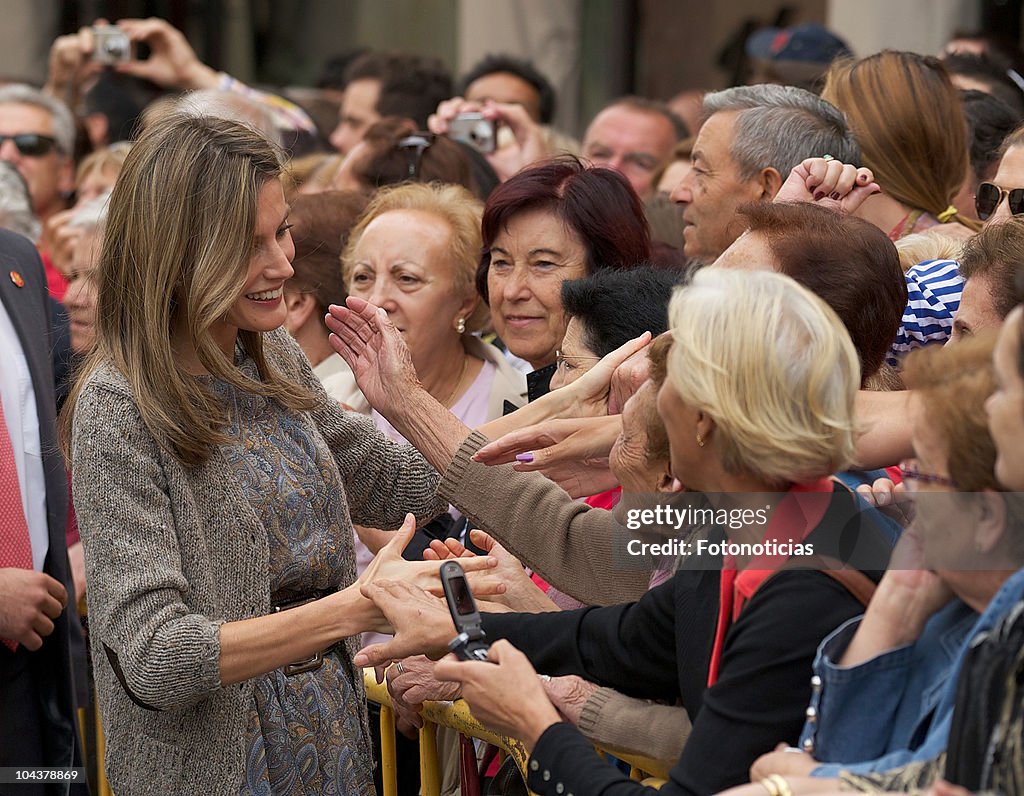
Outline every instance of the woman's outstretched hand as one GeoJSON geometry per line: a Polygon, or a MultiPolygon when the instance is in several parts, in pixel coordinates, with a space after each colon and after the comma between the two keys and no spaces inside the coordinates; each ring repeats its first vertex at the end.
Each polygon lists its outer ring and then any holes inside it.
{"type": "Polygon", "coordinates": [[[332,333],[329,338],[332,346],[350,366],[360,389],[372,407],[384,415],[412,390],[421,389],[408,348],[400,333],[382,309],[360,298],[349,296],[345,306],[331,305],[324,321],[332,333]]]}

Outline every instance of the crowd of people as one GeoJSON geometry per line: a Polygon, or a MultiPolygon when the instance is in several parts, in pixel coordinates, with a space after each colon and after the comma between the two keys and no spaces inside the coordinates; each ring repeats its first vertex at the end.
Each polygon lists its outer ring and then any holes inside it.
{"type": "MultiPolygon", "coordinates": [[[[332,63],[319,94],[258,89],[202,63],[182,33],[161,19],[125,19],[115,27],[149,57],[101,66],[92,26],[54,41],[45,86],[0,86],[0,768],[82,770],[77,709],[95,700],[103,724],[103,772],[117,794],[374,794],[382,790],[380,726],[364,692],[364,669],[386,682],[397,717],[399,793],[419,793],[417,734],[425,701],[464,699],[484,726],[522,742],[529,754],[523,786],[542,796],[623,796],[651,792],[615,759],[639,755],[656,765],[664,794],[769,796],[852,791],[953,796],[1024,793],[1024,85],[1012,53],[983,37],[958,37],[940,57],[889,50],[859,58],[820,25],[757,33],[747,44],[761,81],[667,103],[633,95],[612,100],[576,139],[554,126],[556,92],[528,60],[493,53],[457,81],[437,58],[369,51],[332,63]],[[457,629],[443,595],[439,562],[459,561],[481,609],[488,662],[445,656],[457,629]]],[[[446,794],[460,792],[460,740],[439,738],[446,794]]],[[[19,784],[20,793],[88,793],[86,781],[19,784]]],[[[480,768],[497,789],[497,762],[480,768]]]]}

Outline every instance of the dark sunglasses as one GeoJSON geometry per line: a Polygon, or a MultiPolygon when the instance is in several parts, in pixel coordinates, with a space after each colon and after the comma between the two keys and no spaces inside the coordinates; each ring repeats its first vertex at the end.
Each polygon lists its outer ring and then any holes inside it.
{"type": "Polygon", "coordinates": [[[22,133],[24,134],[6,135],[0,134],[0,146],[8,140],[12,140],[22,156],[37,157],[45,155],[56,146],[56,140],[48,136],[31,133],[22,133]]]}
{"type": "Polygon", "coordinates": [[[398,140],[396,148],[406,153],[407,163],[407,178],[414,181],[418,179],[420,166],[423,154],[435,141],[434,133],[424,132],[418,132],[398,140]]]}
{"type": "Polygon", "coordinates": [[[1024,188],[1015,188],[1007,191],[992,182],[981,182],[978,187],[975,197],[975,203],[976,211],[980,220],[985,221],[995,212],[1004,199],[1008,199],[1008,206],[1013,215],[1024,213],[1024,188]]]}

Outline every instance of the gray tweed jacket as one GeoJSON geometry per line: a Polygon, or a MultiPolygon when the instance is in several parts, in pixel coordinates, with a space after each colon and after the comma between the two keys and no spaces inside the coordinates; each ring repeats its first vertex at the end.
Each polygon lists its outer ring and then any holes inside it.
{"type": "MultiPolygon", "coordinates": [[[[114,367],[105,365],[91,374],[75,408],[72,468],[76,509],[86,556],[89,620],[96,683],[106,739],[106,769],[117,796],[190,793],[237,794],[242,780],[245,726],[251,703],[252,681],[221,688],[219,677],[219,624],[264,615],[270,612],[267,534],[219,451],[198,468],[186,468],[159,447],[144,425],[127,381],[114,367]]],[[[342,478],[352,522],[388,529],[399,527],[407,510],[424,520],[444,510],[447,504],[434,496],[438,476],[412,447],[390,443],[366,417],[343,411],[323,391],[298,347],[283,330],[265,335],[267,359],[275,369],[296,379],[323,399],[319,409],[303,414],[303,421],[318,432],[342,478]]]]}

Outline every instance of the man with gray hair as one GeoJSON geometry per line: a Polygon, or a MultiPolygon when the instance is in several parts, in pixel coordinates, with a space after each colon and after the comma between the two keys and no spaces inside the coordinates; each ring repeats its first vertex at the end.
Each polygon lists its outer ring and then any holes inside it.
{"type": "Polygon", "coordinates": [[[744,223],[735,210],[746,202],[770,201],[778,192],[791,170],[806,158],[830,155],[841,162],[860,165],[860,151],[842,113],[832,105],[806,90],[781,85],[758,85],[733,88],[707,94],[703,102],[704,123],[695,142],[692,155],[693,169],[673,191],[671,199],[684,207],[684,255],[701,262],[711,263],[744,231],[744,223]]]}
{"type": "Polygon", "coordinates": [[[43,224],[52,216],[66,207],[66,198],[74,189],[74,168],[73,157],[75,130],[72,114],[63,103],[27,85],[13,84],[0,89],[0,160],[11,163],[26,181],[35,213],[43,224]]]}

